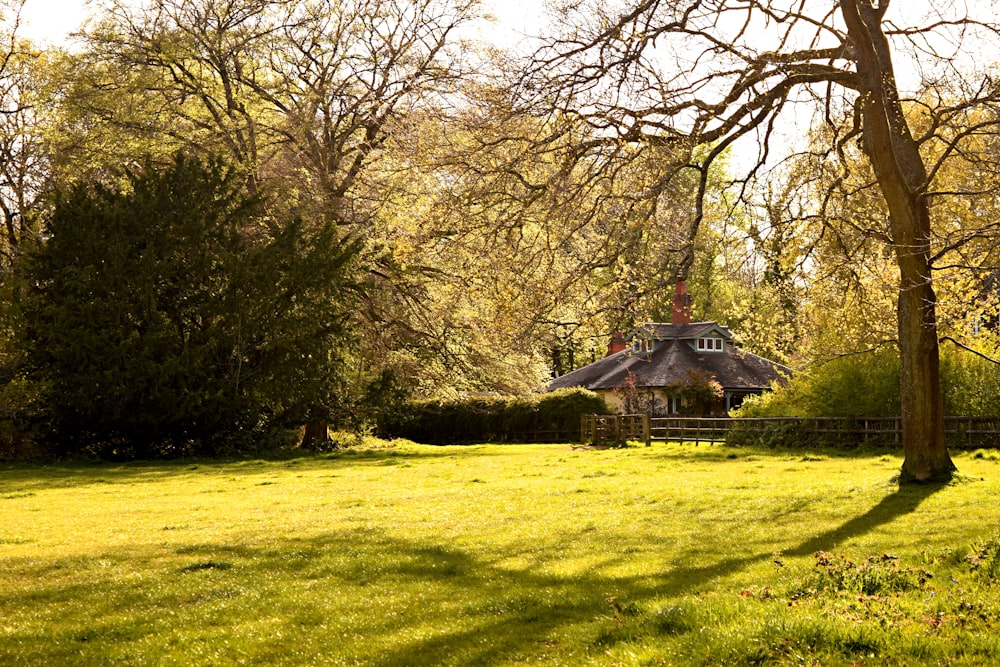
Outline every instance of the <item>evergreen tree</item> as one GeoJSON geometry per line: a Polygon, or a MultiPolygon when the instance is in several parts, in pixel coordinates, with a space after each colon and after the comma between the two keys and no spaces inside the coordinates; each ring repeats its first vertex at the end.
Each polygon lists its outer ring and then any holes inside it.
{"type": "Polygon", "coordinates": [[[246,195],[239,174],[218,160],[200,161],[178,156],[166,170],[147,167],[129,176],[126,188],[83,183],[57,198],[44,241],[29,258],[27,270],[34,288],[24,307],[25,342],[33,376],[42,382],[49,434],[58,451],[122,458],[221,453],[242,450],[309,419],[327,418],[344,381],[343,351],[349,330],[350,297],[357,292],[349,277],[359,246],[331,225],[307,225],[297,219],[283,225],[265,218],[261,200],[246,195]]]}

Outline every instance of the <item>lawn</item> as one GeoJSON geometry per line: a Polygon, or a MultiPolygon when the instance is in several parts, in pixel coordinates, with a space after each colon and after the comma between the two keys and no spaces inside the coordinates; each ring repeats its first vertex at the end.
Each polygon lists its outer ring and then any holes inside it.
{"type": "Polygon", "coordinates": [[[957,455],[961,481],[945,486],[899,489],[890,481],[902,462],[895,454],[790,452],[669,444],[613,450],[576,450],[564,445],[430,447],[400,443],[272,461],[27,465],[0,466],[0,665],[380,665],[939,664],[1000,663],[1000,516],[1000,457],[992,452],[957,455]]]}

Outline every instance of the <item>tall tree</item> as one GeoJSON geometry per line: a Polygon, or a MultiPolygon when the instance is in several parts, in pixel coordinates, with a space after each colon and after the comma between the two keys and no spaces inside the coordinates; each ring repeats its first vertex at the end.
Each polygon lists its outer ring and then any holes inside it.
{"type": "MultiPolygon", "coordinates": [[[[22,261],[25,252],[39,237],[40,219],[50,185],[49,153],[44,141],[44,118],[51,105],[47,83],[48,58],[19,35],[22,0],[0,0],[0,400],[6,417],[20,423],[34,395],[21,376],[24,352],[16,337],[18,313],[16,303],[23,288],[22,261]]],[[[20,439],[22,435],[19,425],[13,439],[20,439]]]]}
{"type": "MultiPolygon", "coordinates": [[[[630,213],[649,204],[630,197],[628,180],[641,181],[639,162],[606,157],[624,167],[617,195],[606,184],[563,173],[551,158],[526,155],[523,134],[547,131],[529,117],[512,117],[504,96],[509,78],[492,88],[472,73],[474,50],[461,37],[478,8],[475,0],[335,0],[278,2],[273,0],[148,0],[142,4],[105,0],[103,17],[89,33],[88,50],[80,54],[76,80],[68,87],[58,169],[65,180],[84,172],[108,175],[108,165],[129,164],[149,153],[168,158],[177,147],[217,151],[245,167],[250,192],[261,183],[283,194],[270,211],[291,210],[310,220],[329,220],[364,237],[367,288],[359,315],[366,328],[358,355],[359,365],[396,367],[423,393],[462,391],[527,391],[545,380],[537,348],[561,345],[576,337],[586,313],[621,311],[663,278],[641,259],[663,242],[630,213]],[[578,216],[582,201],[604,201],[600,215],[578,216]],[[648,279],[620,280],[622,270],[648,279]]],[[[665,228],[675,212],[661,208],[665,228]]],[[[664,160],[663,151],[646,151],[652,160],[664,160]]]]}
{"type": "Polygon", "coordinates": [[[681,178],[659,183],[661,167],[686,162],[686,151],[655,145],[624,144],[577,156],[578,143],[590,137],[585,123],[571,128],[512,106],[507,77],[502,84],[488,85],[480,80],[467,88],[468,104],[443,127],[419,135],[440,134],[440,141],[433,142],[429,168],[439,185],[433,189],[432,231],[449,242],[444,253],[450,272],[463,273],[467,292],[485,294],[498,320],[512,323],[500,329],[518,340],[544,340],[549,347],[562,347],[583,340],[584,359],[590,356],[590,347],[605,349],[608,332],[662,309],[662,296],[671,277],[662,273],[661,258],[682,248],[692,212],[688,200],[697,187],[697,178],[681,178]]]}
{"type": "Polygon", "coordinates": [[[842,0],[840,4],[855,62],[858,98],[855,107],[860,113],[863,140],[888,210],[893,246],[900,275],[897,315],[900,357],[901,406],[905,454],[903,472],[919,480],[949,475],[954,466],[948,454],[944,435],[944,407],[941,389],[935,293],[932,285],[930,214],[925,192],[928,185],[928,177],[922,156],[910,130],[899,98],[889,42],[883,28],[883,21],[889,2],[874,3],[867,0],[842,0]]]}
{"type": "MultiPolygon", "coordinates": [[[[150,153],[169,157],[177,147],[222,154],[243,169],[249,194],[263,187],[282,196],[269,200],[269,215],[259,221],[266,225],[290,215],[348,230],[367,244],[362,267],[371,286],[357,315],[368,332],[357,349],[360,374],[378,374],[384,359],[363,349],[389,322],[419,319],[409,311],[417,303],[405,272],[393,261],[395,236],[384,224],[385,210],[396,198],[386,175],[411,168],[391,155],[402,122],[413,112],[430,113],[463,72],[458,29],[474,17],[478,0],[146,0],[140,3],[104,0],[99,20],[87,34],[86,49],[79,57],[79,76],[67,92],[65,109],[71,119],[60,174],[71,178],[81,164],[88,168],[131,162],[150,153]]],[[[306,441],[325,438],[326,426],[316,422],[308,429],[306,441]]]]}
{"type": "Polygon", "coordinates": [[[10,271],[22,251],[23,244],[35,235],[40,202],[48,183],[47,152],[44,147],[39,119],[44,111],[46,88],[39,73],[44,64],[44,56],[28,42],[18,35],[21,0],[1,0],[0,5],[0,215],[2,219],[2,235],[0,239],[0,271],[10,271]]]}
{"type": "MultiPolygon", "coordinates": [[[[70,157],[61,171],[80,172],[79,165],[125,162],[145,143],[165,156],[178,144],[220,151],[247,169],[249,191],[264,182],[284,196],[273,205],[352,229],[365,239],[368,288],[360,315],[367,325],[364,341],[371,364],[396,365],[428,390],[509,391],[536,388],[544,379],[535,352],[540,345],[556,346],[575,336],[586,313],[623,312],[664,280],[645,260],[665,239],[638,222],[652,200],[632,197],[647,174],[642,161],[664,162],[670,152],[652,147],[636,159],[630,146],[602,158],[622,171],[613,184],[589,181],[585,169],[565,174],[551,156],[528,155],[525,136],[548,131],[534,118],[510,113],[507,84],[490,86],[471,74],[472,58],[459,30],[476,15],[474,0],[371,1],[151,0],[138,9],[131,3],[106,0],[104,18],[90,34],[89,51],[81,56],[81,77],[68,96],[67,111],[80,131],[59,154],[70,157]],[[583,202],[595,202],[600,210],[583,215],[583,202]],[[119,140],[94,142],[101,135],[119,140]]],[[[661,228],[687,225],[681,210],[659,206],[661,228]]]]}
{"type": "Polygon", "coordinates": [[[121,135],[181,143],[190,148],[223,154],[246,170],[250,193],[264,180],[283,182],[287,206],[315,212],[336,224],[366,229],[387,193],[378,191],[377,166],[401,119],[417,108],[425,112],[436,104],[435,97],[450,90],[462,73],[458,29],[475,16],[476,0],[147,0],[141,3],[105,0],[102,18],[87,35],[88,50],[81,56],[80,82],[74,89],[71,105],[88,113],[91,121],[116,130],[121,135]]]}
{"type": "MultiPolygon", "coordinates": [[[[832,128],[829,152],[834,154],[850,140],[861,139],[889,218],[890,242],[899,272],[897,334],[900,355],[904,450],[903,479],[926,480],[950,477],[954,468],[945,444],[931,256],[930,203],[935,166],[920,148],[932,141],[946,141],[955,110],[996,103],[999,90],[987,73],[975,70],[967,48],[993,53],[1000,35],[988,16],[965,16],[955,4],[937,8],[938,17],[923,29],[908,19],[903,29],[887,19],[889,0],[844,0],[828,3],[774,0],[693,0],[682,2],[640,0],[620,5],[579,3],[564,5],[566,34],[535,53],[533,71],[544,77],[545,85],[531,79],[525,91],[545,90],[545,100],[535,95],[534,103],[553,103],[561,115],[584,118],[595,130],[589,145],[602,146],[624,142],[711,146],[711,150],[688,164],[705,184],[711,162],[749,136],[760,139],[756,158],[742,154],[747,177],[737,184],[743,189],[766,166],[775,142],[786,130],[787,110],[812,104],[818,120],[832,128]],[[924,76],[924,83],[962,93],[961,99],[926,110],[932,118],[925,133],[915,137],[905,115],[892,60],[908,52],[924,76]],[[958,44],[954,51],[942,52],[945,44],[958,44]]],[[[677,276],[684,278],[693,262],[693,244],[703,217],[699,197],[686,251],[674,265],[677,276]]]]}
{"type": "Polygon", "coordinates": [[[213,454],[259,445],[256,441],[312,419],[324,420],[343,397],[345,349],[353,295],[352,266],[359,248],[333,224],[306,225],[300,220],[271,221],[271,230],[261,231],[262,202],[245,194],[241,173],[217,160],[202,162],[181,157],[163,171],[149,167],[130,175],[127,190],[82,182],[58,198],[46,226],[46,239],[33,250],[25,267],[33,289],[24,305],[25,339],[32,375],[42,387],[55,447],[65,452],[143,458],[191,453],[213,454]]]}

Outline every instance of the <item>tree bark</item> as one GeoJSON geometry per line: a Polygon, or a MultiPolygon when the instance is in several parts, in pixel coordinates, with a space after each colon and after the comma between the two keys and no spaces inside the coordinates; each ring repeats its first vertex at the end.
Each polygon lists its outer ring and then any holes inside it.
{"type": "Polygon", "coordinates": [[[327,422],[323,421],[310,421],[305,426],[302,440],[300,444],[300,448],[312,451],[316,451],[329,439],[327,422]]]}
{"type": "Polygon", "coordinates": [[[925,167],[907,123],[898,97],[888,41],[882,29],[882,21],[889,0],[841,0],[840,4],[854,51],[861,88],[858,103],[861,107],[865,147],[887,205],[900,279],[898,306],[902,432],[904,451],[901,481],[936,481],[950,478],[955,470],[945,442],[943,398],[940,381],[938,339],[930,260],[930,214],[924,191],[927,180],[925,167]]]}

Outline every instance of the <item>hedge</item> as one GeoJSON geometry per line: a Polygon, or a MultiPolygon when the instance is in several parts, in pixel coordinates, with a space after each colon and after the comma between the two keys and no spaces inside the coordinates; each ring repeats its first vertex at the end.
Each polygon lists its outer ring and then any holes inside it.
{"type": "Polygon", "coordinates": [[[454,400],[431,399],[410,401],[401,410],[383,417],[378,424],[378,436],[385,438],[404,438],[426,444],[449,444],[479,442],[533,442],[544,443],[573,442],[579,439],[581,414],[609,414],[608,406],[598,394],[582,389],[565,389],[551,392],[518,397],[476,397],[454,400]]]}

